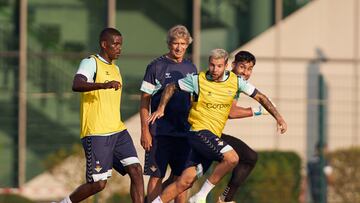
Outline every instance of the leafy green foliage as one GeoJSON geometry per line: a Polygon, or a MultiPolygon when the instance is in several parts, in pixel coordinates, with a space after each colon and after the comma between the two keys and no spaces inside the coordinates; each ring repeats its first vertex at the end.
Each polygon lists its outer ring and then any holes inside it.
{"type": "MultiPolygon", "coordinates": [[[[250,203],[297,203],[299,198],[301,174],[300,175],[301,167],[301,159],[296,153],[292,152],[268,151],[263,151],[258,153],[259,157],[258,161],[254,169],[243,185],[240,186],[234,200],[235,202],[250,203]]],[[[231,175],[227,175],[213,190],[209,196],[212,200],[218,198],[226,187],[231,175]]],[[[199,181],[199,183],[204,181],[199,181]]]]}
{"type": "Polygon", "coordinates": [[[353,148],[337,150],[329,154],[329,159],[334,172],[333,173],[331,187],[335,191],[331,194],[330,199],[334,199],[337,202],[343,203],[354,202],[360,202],[360,158],[359,160],[360,154],[360,149],[359,147],[353,148]]]}

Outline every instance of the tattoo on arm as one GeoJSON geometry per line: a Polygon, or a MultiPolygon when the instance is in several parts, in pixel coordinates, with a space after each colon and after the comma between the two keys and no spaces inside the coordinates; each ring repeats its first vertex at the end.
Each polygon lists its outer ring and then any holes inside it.
{"type": "Polygon", "coordinates": [[[281,118],[281,116],[279,112],[278,112],[276,108],[268,98],[263,94],[259,91],[255,96],[254,99],[255,99],[276,119],[281,118]]]}

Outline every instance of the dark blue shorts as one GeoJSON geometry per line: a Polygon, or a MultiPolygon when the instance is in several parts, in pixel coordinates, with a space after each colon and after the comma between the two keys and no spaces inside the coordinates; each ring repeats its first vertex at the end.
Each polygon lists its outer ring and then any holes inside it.
{"type": "Polygon", "coordinates": [[[111,177],[112,169],[113,168],[121,174],[124,175],[126,174],[125,167],[132,164],[140,163],[132,140],[127,130],[122,131],[108,136],[89,136],[82,138],[82,144],[85,152],[86,162],[86,182],[96,182],[100,180],[105,180],[111,177]]]}
{"type": "Polygon", "coordinates": [[[223,160],[223,153],[232,150],[232,147],[216,135],[211,132],[207,130],[203,130],[199,131],[195,131],[189,132],[188,140],[192,149],[186,164],[186,167],[197,166],[197,170],[198,176],[203,175],[208,169],[213,161],[217,161],[219,162],[223,160]]]}
{"type": "Polygon", "coordinates": [[[162,178],[165,176],[167,167],[169,165],[172,171],[175,176],[180,176],[182,172],[185,168],[186,161],[189,155],[190,149],[187,138],[185,137],[160,136],[159,136],[154,136],[153,138],[152,147],[145,155],[144,174],[149,176],[162,178]]]}

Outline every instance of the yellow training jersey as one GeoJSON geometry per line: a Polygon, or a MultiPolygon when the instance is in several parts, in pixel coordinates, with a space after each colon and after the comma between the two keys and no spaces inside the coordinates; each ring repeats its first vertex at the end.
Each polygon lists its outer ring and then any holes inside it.
{"type": "MultiPolygon", "coordinates": [[[[81,105],[80,114],[81,128],[80,137],[82,138],[86,136],[97,135],[106,135],[114,132],[118,132],[127,129],[121,119],[120,108],[121,96],[122,92],[122,88],[117,90],[113,89],[102,89],[91,91],[81,93],[81,105]]],[[[106,63],[98,58],[97,56],[90,56],[95,59],[96,63],[96,77],[94,81],[96,83],[103,83],[114,80],[119,81],[122,85],[122,78],[120,72],[118,68],[114,63],[110,64],[106,63]]]]}
{"type": "Polygon", "coordinates": [[[238,77],[233,73],[231,71],[229,77],[225,81],[219,82],[211,81],[206,78],[206,72],[201,72],[198,77],[199,87],[199,92],[197,101],[193,102],[192,108],[191,108],[188,121],[191,124],[192,130],[196,131],[203,130],[208,130],[220,137],[222,133],[223,129],[228,118],[232,103],[237,93],[238,89],[238,77]]]}

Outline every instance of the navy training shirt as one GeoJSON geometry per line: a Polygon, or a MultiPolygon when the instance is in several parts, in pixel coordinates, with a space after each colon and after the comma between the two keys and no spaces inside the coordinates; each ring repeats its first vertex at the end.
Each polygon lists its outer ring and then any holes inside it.
{"type": "MultiPolygon", "coordinates": [[[[185,59],[180,63],[175,62],[163,55],[153,60],[147,67],[141,87],[141,91],[152,95],[151,100],[151,112],[155,112],[160,102],[162,92],[167,84],[175,82],[189,74],[197,73],[197,70],[194,64],[189,59],[185,59]]],[[[164,116],[161,118],[156,120],[154,124],[150,126],[150,131],[153,136],[184,136],[186,132],[191,128],[187,120],[191,104],[190,97],[190,93],[180,91],[176,91],[165,108],[164,116]]]]}

